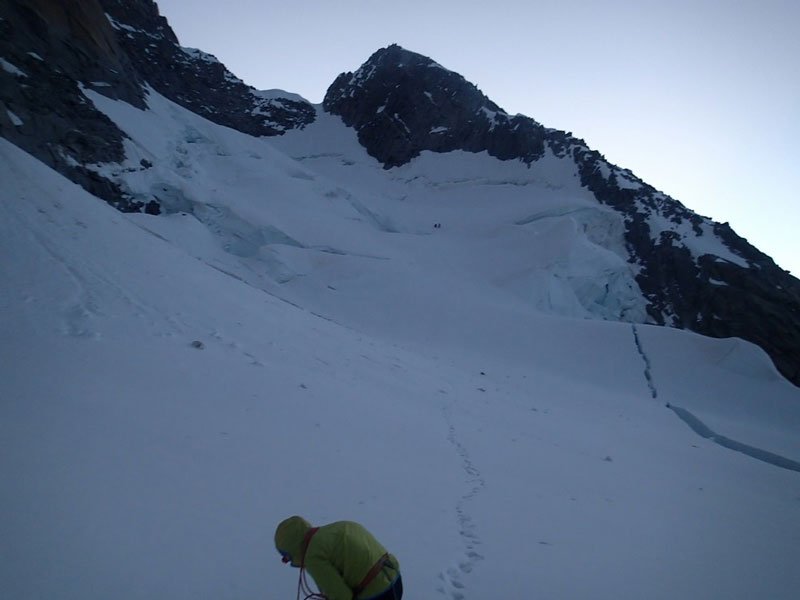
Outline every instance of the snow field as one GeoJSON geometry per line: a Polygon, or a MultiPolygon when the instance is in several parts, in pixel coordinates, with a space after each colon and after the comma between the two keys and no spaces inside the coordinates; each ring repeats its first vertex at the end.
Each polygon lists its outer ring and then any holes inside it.
{"type": "MultiPolygon", "coordinates": [[[[0,584],[13,598],[278,598],[293,595],[297,572],[283,568],[271,544],[275,523],[295,512],[319,523],[344,518],[364,522],[401,560],[408,595],[460,599],[494,597],[793,598],[800,581],[792,565],[800,540],[800,482],[798,474],[733,451],[698,436],[664,404],[684,407],[721,434],[798,461],[798,391],[777,376],[767,358],[752,345],[637,324],[638,348],[630,324],[596,319],[619,307],[581,291],[598,268],[622,272],[618,224],[581,190],[568,166],[552,157],[531,169],[477,155],[424,156],[408,166],[386,172],[362,152],[352,133],[328,116],[300,133],[262,141],[210,124],[151,93],[147,112],[85,92],[130,135],[127,164],[98,166],[143,197],[161,193],[172,215],[121,215],[1,139],[0,268],[0,473],[9,484],[0,491],[0,584]]],[[[636,290],[630,292],[627,315],[636,315],[636,290]]]]}

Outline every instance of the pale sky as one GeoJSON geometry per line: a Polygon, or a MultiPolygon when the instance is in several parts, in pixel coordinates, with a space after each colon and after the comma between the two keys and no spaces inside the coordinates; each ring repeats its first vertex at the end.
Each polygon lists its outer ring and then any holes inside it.
{"type": "Polygon", "coordinates": [[[498,4],[468,0],[409,0],[389,3],[376,0],[308,0],[304,2],[257,0],[157,0],[183,46],[196,47],[215,55],[236,75],[258,89],[284,88],[318,104],[338,73],[355,70],[376,50],[393,43],[428,56],[469,80],[506,111],[528,115],[544,125],[572,132],[615,164],[625,168],[702,215],[724,222],[796,276],[800,276],[800,93],[800,2],[796,0],[513,0],[498,4]]]}

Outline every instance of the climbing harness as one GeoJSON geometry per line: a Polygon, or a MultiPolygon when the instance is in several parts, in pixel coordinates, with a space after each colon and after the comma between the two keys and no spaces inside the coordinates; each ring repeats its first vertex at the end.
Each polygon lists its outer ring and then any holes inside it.
{"type": "MultiPolygon", "coordinates": [[[[298,581],[298,585],[297,600],[301,600],[301,595],[304,600],[326,600],[326,595],[314,591],[307,580],[305,566],[305,560],[306,552],[311,540],[320,528],[316,527],[310,529],[304,537],[300,562],[300,571],[298,581]]],[[[384,568],[396,569],[389,559],[389,554],[385,553],[371,568],[362,580],[353,591],[353,596],[354,600],[384,568]]],[[[394,596],[394,588],[392,592],[394,596]]]]}
{"type": "Polygon", "coordinates": [[[358,585],[353,590],[353,598],[355,599],[385,567],[394,567],[389,560],[389,554],[385,553],[373,566],[358,585]]]}

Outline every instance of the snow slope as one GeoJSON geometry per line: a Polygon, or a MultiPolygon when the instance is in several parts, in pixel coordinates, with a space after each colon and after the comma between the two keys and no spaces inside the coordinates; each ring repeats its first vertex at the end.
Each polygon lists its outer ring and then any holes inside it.
{"type": "Polygon", "coordinates": [[[150,92],[148,112],[86,92],[129,136],[126,165],[97,165],[143,199],[155,195],[172,213],[158,217],[120,214],[0,139],[0,341],[0,472],[7,483],[0,492],[0,586],[8,598],[278,598],[293,595],[296,573],[283,568],[271,544],[275,523],[296,512],[318,523],[344,518],[362,521],[401,559],[408,597],[483,598],[794,598],[800,579],[794,567],[800,536],[800,396],[776,371],[762,351],[740,340],[711,340],[689,333],[644,325],[643,303],[623,254],[620,223],[580,189],[566,165],[551,157],[530,169],[477,154],[426,155],[402,168],[385,171],[361,150],[351,132],[325,114],[305,131],[265,141],[211,124],[150,92]],[[686,424],[686,413],[717,434],[762,454],[736,451],[686,424]]]}

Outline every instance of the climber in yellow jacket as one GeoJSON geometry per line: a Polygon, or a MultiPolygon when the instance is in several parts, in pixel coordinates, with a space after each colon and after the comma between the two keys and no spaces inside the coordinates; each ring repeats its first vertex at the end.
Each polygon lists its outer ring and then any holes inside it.
{"type": "Polygon", "coordinates": [[[284,562],[301,569],[298,594],[304,593],[306,598],[334,600],[401,600],[403,592],[398,560],[384,548],[376,538],[360,524],[350,521],[340,521],[318,527],[314,527],[300,516],[293,516],[281,522],[275,531],[275,545],[284,562]],[[319,588],[321,595],[312,592],[303,576],[306,571],[311,575],[319,588]]]}

